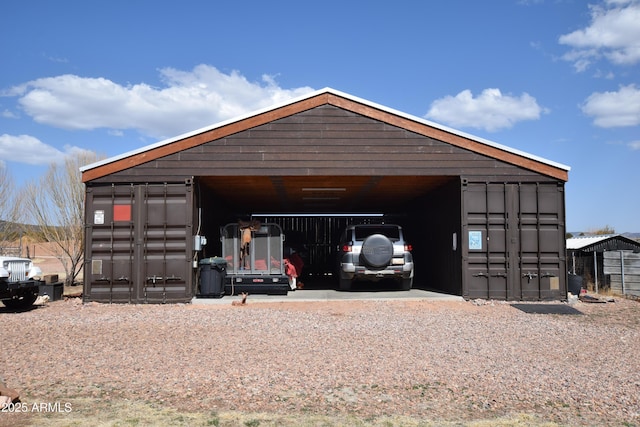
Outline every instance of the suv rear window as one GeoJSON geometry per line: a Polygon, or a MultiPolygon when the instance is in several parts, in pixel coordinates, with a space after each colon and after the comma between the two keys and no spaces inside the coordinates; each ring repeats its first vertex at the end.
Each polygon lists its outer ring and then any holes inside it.
{"type": "Polygon", "coordinates": [[[367,237],[373,234],[382,234],[386,236],[391,240],[397,240],[400,238],[399,231],[398,227],[382,225],[378,226],[356,227],[355,230],[355,236],[356,240],[363,240],[367,237]]]}

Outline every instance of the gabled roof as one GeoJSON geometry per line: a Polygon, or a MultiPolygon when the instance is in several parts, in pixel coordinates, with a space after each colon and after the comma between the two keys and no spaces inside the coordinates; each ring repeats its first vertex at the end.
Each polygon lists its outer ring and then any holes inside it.
{"type": "Polygon", "coordinates": [[[169,155],[257,126],[322,105],[328,104],[426,136],[484,155],[564,181],[568,181],[568,173],[570,167],[481,138],[347,94],[330,88],[325,88],[272,107],[256,111],[200,129],[171,138],[131,151],[82,167],[83,182],[99,178],[169,155]]]}
{"type": "Polygon", "coordinates": [[[604,249],[607,243],[611,241],[620,241],[625,247],[640,248],[640,243],[619,234],[612,234],[610,235],[605,235],[587,236],[570,238],[566,240],[566,249],[569,250],[598,251],[604,249]]]}

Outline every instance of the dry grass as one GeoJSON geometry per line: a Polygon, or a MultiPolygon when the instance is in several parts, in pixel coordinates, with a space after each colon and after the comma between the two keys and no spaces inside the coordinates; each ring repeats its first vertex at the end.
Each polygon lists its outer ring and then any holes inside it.
{"type": "Polygon", "coordinates": [[[516,414],[509,417],[465,422],[458,422],[416,419],[402,416],[387,416],[375,418],[365,418],[347,415],[334,416],[324,415],[293,415],[266,413],[216,412],[186,412],[152,403],[124,400],[75,398],[62,402],[61,408],[68,404],[71,412],[50,413],[44,412],[40,413],[34,412],[15,414],[3,414],[0,418],[0,426],[20,427],[24,426],[79,427],[90,425],[97,427],[152,426],[205,426],[228,427],[244,426],[251,427],[336,427],[358,426],[387,427],[397,426],[408,427],[454,426],[459,427],[552,427],[558,424],[543,421],[527,414],[516,414]]]}

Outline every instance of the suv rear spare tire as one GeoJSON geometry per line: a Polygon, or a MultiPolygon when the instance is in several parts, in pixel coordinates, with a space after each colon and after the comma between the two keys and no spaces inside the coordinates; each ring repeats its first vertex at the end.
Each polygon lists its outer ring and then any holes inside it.
{"type": "Polygon", "coordinates": [[[393,254],[393,244],[389,238],[382,234],[374,234],[367,237],[362,244],[361,256],[366,265],[376,268],[386,267],[391,261],[393,254]]]}

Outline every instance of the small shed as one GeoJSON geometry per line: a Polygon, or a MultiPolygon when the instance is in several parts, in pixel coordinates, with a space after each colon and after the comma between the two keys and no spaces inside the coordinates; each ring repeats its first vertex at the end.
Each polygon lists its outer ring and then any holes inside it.
{"type": "Polygon", "coordinates": [[[583,236],[567,239],[566,243],[569,272],[576,275],[582,276],[587,283],[593,283],[596,291],[603,288],[609,288],[610,284],[609,279],[604,271],[604,252],[611,251],[625,251],[640,252],[640,242],[631,239],[619,234],[605,235],[583,236]]]}

